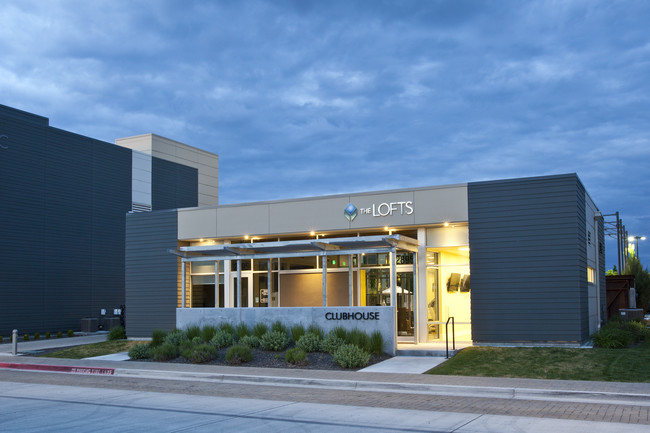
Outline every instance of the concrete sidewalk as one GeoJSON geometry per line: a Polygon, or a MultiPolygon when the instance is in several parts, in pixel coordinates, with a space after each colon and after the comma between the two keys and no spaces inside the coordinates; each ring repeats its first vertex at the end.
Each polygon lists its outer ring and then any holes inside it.
{"type": "Polygon", "coordinates": [[[29,364],[31,370],[52,368],[47,366],[69,366],[86,368],[111,370],[111,374],[117,377],[163,380],[243,384],[269,386],[334,389],[367,392],[382,392],[446,396],[595,403],[604,403],[621,405],[650,406],[650,383],[628,383],[499,378],[421,375],[398,373],[381,373],[328,370],[284,369],[145,362],[135,361],[125,362],[90,359],[77,360],[8,355],[0,357],[0,363],[6,364],[29,364]]]}
{"type": "MultiPolygon", "coordinates": [[[[23,354],[36,353],[43,350],[82,345],[106,341],[109,332],[98,332],[84,335],[79,335],[72,337],[53,338],[27,341],[23,341],[19,335],[17,348],[19,354],[23,354]]],[[[4,343],[0,345],[0,355],[11,355],[12,351],[12,343],[4,343]]]]}

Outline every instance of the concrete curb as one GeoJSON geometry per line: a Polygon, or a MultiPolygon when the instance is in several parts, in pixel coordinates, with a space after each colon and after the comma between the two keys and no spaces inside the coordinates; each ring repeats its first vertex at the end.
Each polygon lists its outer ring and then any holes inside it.
{"type": "Polygon", "coordinates": [[[218,373],[176,372],[153,370],[141,370],[116,368],[115,376],[122,377],[141,378],[165,380],[178,380],[257,385],[335,389],[349,390],[367,392],[381,392],[463,397],[489,398],[597,403],[610,403],[641,406],[650,406],[650,395],[629,393],[554,390],[502,387],[421,384],[332,379],[302,378],[275,376],[256,376],[218,373]]]}

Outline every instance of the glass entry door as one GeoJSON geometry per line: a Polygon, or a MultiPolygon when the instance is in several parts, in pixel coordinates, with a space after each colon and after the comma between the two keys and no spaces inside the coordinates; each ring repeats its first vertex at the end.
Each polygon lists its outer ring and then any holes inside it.
{"type": "Polygon", "coordinates": [[[239,303],[239,297],[238,280],[236,272],[235,274],[231,274],[231,288],[233,292],[233,307],[253,307],[252,301],[253,297],[252,289],[253,289],[251,282],[251,277],[249,273],[241,273],[241,306],[239,303]]]}
{"type": "Polygon", "coordinates": [[[414,337],[414,289],[413,272],[397,272],[396,291],[397,303],[396,301],[397,313],[397,331],[398,337],[414,337]]]}

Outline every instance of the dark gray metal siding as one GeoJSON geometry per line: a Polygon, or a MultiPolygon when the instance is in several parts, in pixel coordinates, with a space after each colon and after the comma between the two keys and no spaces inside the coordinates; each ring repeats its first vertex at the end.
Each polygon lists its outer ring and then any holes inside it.
{"type": "Polygon", "coordinates": [[[177,299],[177,276],[178,258],[167,250],[177,248],[177,212],[172,210],[131,214],[127,215],[126,268],[126,300],[127,304],[126,317],[127,334],[131,337],[150,337],[154,329],[172,330],[175,326],[177,299]]]}
{"type": "Polygon", "coordinates": [[[152,210],[171,209],[198,206],[198,170],[194,168],[154,157],[152,160],[152,210]]]}
{"type": "Polygon", "coordinates": [[[2,142],[8,149],[0,149],[0,168],[3,178],[0,188],[0,274],[0,297],[0,334],[5,335],[13,328],[26,333],[79,329],[82,317],[98,317],[100,308],[117,308],[124,303],[124,214],[130,209],[131,193],[131,150],[50,127],[46,119],[0,105],[0,133],[9,137],[2,142]]]}
{"type": "Polygon", "coordinates": [[[576,174],[545,177],[474,183],[468,183],[468,208],[472,291],[471,295],[473,340],[477,342],[583,342],[588,336],[588,316],[586,262],[585,191],[576,174]]]}

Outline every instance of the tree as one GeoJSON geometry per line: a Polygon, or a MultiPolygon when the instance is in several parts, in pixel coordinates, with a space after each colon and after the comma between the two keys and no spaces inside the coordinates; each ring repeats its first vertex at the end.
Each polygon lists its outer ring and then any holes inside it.
{"type": "Polygon", "coordinates": [[[614,276],[619,275],[618,272],[616,265],[613,265],[613,269],[607,270],[606,273],[607,276],[614,276]]]}
{"type": "Polygon", "coordinates": [[[626,266],[622,274],[635,276],[635,285],[638,301],[639,301],[637,307],[642,308],[647,312],[650,307],[650,274],[647,268],[644,269],[639,259],[636,255],[631,254],[627,261],[626,266]]]}

